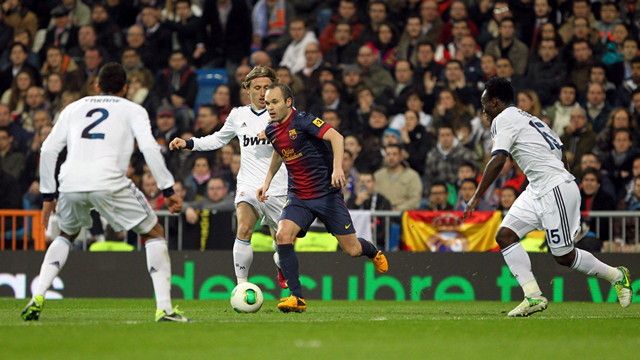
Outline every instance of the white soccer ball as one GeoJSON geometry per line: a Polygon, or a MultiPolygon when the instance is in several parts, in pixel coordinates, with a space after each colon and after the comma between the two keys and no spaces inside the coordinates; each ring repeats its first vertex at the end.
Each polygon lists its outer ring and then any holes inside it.
{"type": "Polygon", "coordinates": [[[231,292],[230,303],[232,307],[236,312],[243,313],[255,313],[260,309],[263,303],[263,293],[257,285],[248,282],[244,282],[237,285],[231,292]]]}

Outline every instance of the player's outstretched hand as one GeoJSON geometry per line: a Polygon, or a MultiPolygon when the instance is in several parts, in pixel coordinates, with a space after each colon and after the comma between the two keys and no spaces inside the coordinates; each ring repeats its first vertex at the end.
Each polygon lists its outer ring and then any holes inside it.
{"type": "Polygon", "coordinates": [[[256,195],[257,199],[261,202],[265,202],[268,198],[268,195],[266,195],[268,188],[263,185],[256,190],[256,195]]]}
{"type": "Polygon", "coordinates": [[[167,200],[168,208],[171,213],[180,213],[182,209],[183,201],[177,194],[174,194],[167,198],[167,200]]]}
{"type": "Polygon", "coordinates": [[[178,150],[186,148],[187,145],[186,140],[176,137],[170,142],[169,147],[170,150],[178,150]]]}
{"type": "Polygon", "coordinates": [[[479,198],[474,195],[469,201],[463,215],[463,219],[466,219],[471,216],[472,212],[474,211],[477,206],[479,202],[479,198]]]}
{"type": "Polygon", "coordinates": [[[52,201],[43,201],[42,210],[42,219],[41,219],[43,227],[46,229],[48,227],[49,219],[51,215],[55,210],[56,205],[56,201],[54,200],[52,201]]]}
{"type": "Polygon", "coordinates": [[[334,170],[332,174],[331,183],[333,187],[339,188],[343,188],[346,184],[346,180],[343,169],[341,168],[334,168],[334,170]]]}

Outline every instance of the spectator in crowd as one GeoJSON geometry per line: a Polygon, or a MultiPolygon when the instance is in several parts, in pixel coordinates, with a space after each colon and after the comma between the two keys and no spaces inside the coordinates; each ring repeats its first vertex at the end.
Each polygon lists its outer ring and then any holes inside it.
{"type": "MultiPolygon", "coordinates": [[[[583,173],[582,179],[580,183],[581,203],[580,212],[599,211],[607,211],[616,210],[616,203],[614,198],[604,191],[601,191],[600,176],[599,171],[593,168],[587,168],[583,173]]],[[[590,230],[594,232],[599,230],[599,235],[598,240],[602,241],[613,240],[609,238],[609,221],[600,221],[599,227],[596,222],[596,218],[590,218],[588,216],[582,220],[587,222],[590,230]]]]}
{"type": "Polygon", "coordinates": [[[423,77],[425,73],[429,73],[432,76],[438,77],[443,70],[443,66],[435,61],[435,49],[436,51],[435,44],[427,41],[423,41],[417,44],[417,53],[415,61],[413,64],[414,65],[415,73],[422,77],[423,77]]]}
{"type": "Polygon", "coordinates": [[[80,69],[77,63],[69,56],[65,54],[61,48],[53,46],[46,50],[46,59],[40,71],[42,78],[46,78],[50,73],[58,73],[63,77],[63,81],[66,90],[79,91],[82,87],[84,83],[83,77],[80,69]]]}
{"type": "Polygon", "coordinates": [[[356,191],[359,174],[357,170],[354,166],[354,156],[350,151],[346,149],[346,143],[345,145],[345,152],[344,150],[342,165],[346,180],[346,185],[342,188],[342,192],[345,200],[347,202],[356,194],[357,190],[356,191]]]}
{"type": "Polygon", "coordinates": [[[469,111],[468,107],[463,104],[459,99],[456,92],[449,89],[443,89],[439,91],[438,98],[433,114],[433,127],[437,128],[444,124],[449,124],[452,126],[456,126],[457,124],[471,121],[472,115],[469,111]]]}
{"type": "Polygon", "coordinates": [[[341,22],[336,25],[334,35],[334,41],[335,45],[326,53],[325,60],[335,66],[345,64],[351,64],[355,63],[358,53],[359,45],[353,41],[351,27],[350,23],[346,22],[341,22]]]}
{"type": "Polygon", "coordinates": [[[23,30],[27,30],[32,38],[34,38],[38,29],[38,19],[36,15],[25,6],[24,6],[20,0],[9,0],[2,2],[3,21],[16,32],[23,30]]]}
{"type": "Polygon", "coordinates": [[[396,63],[394,72],[395,76],[395,86],[393,89],[393,95],[389,105],[391,114],[397,114],[404,111],[407,97],[417,89],[413,82],[414,74],[412,66],[410,62],[406,60],[400,60],[396,63]]]}
{"type": "Polygon", "coordinates": [[[571,113],[576,106],[577,96],[577,89],[575,85],[571,83],[565,83],[560,88],[558,99],[554,103],[554,104],[545,110],[551,122],[551,127],[554,132],[560,136],[564,134],[566,126],[569,126],[571,113]]]}
{"type": "Polygon", "coordinates": [[[611,180],[616,190],[616,199],[620,199],[623,195],[624,186],[631,176],[632,164],[633,160],[638,154],[636,150],[633,146],[631,133],[629,129],[622,128],[615,131],[612,138],[612,150],[603,158],[602,165],[602,169],[605,170],[608,176],[611,180]]]}
{"type": "Polygon", "coordinates": [[[283,46],[286,42],[288,38],[287,33],[287,28],[295,14],[290,2],[282,0],[269,1],[263,0],[259,0],[253,7],[251,19],[253,32],[252,39],[252,48],[270,51],[283,46]]]}
{"type": "Polygon", "coordinates": [[[613,35],[613,29],[616,25],[621,23],[622,21],[619,16],[619,12],[616,3],[610,1],[606,1],[601,4],[600,9],[600,20],[596,22],[595,27],[598,32],[600,39],[603,43],[609,40],[613,35]]]}
{"type": "MultiPolygon", "coordinates": [[[[487,15],[484,15],[485,18],[481,25],[480,34],[479,32],[478,39],[479,43],[484,46],[489,42],[499,37],[499,25],[501,21],[507,18],[512,18],[513,14],[509,6],[509,2],[504,0],[499,0],[494,3],[485,4],[487,15]]],[[[478,10],[482,10],[480,5],[478,10]]]]}
{"type": "Polygon", "coordinates": [[[29,71],[36,82],[39,82],[39,71],[31,64],[28,61],[29,50],[25,45],[19,42],[13,42],[9,48],[9,61],[10,63],[8,67],[0,72],[0,95],[10,88],[15,76],[22,71],[29,71]]]}
{"type": "Polygon", "coordinates": [[[478,45],[476,42],[475,38],[469,35],[464,35],[460,41],[460,47],[458,55],[460,61],[463,66],[464,75],[467,80],[472,83],[476,83],[481,77],[481,63],[480,56],[482,53],[479,49],[478,45]]]}
{"type": "Polygon", "coordinates": [[[588,85],[586,97],[585,107],[587,111],[587,117],[589,122],[592,126],[594,131],[598,133],[604,128],[611,111],[611,106],[607,103],[605,90],[603,85],[599,83],[589,83],[588,85]]]}
{"type": "Polygon", "coordinates": [[[424,173],[427,153],[434,146],[433,142],[432,135],[426,131],[425,127],[420,124],[419,119],[419,113],[413,110],[406,110],[404,114],[404,125],[400,130],[402,143],[408,155],[407,158],[408,165],[422,176],[424,173]]]}
{"type": "MultiPolygon", "coordinates": [[[[196,16],[193,11],[190,0],[178,0],[173,3],[175,7],[175,12],[166,17],[170,20],[166,22],[168,28],[172,30],[177,39],[178,44],[181,51],[189,60],[192,63],[200,61],[205,52],[204,45],[204,32],[203,34],[204,25],[200,16],[196,16]]],[[[172,2],[167,2],[168,6],[172,2]]]]}
{"type": "Polygon", "coordinates": [[[456,183],[457,173],[457,169],[463,161],[468,161],[472,162],[476,159],[473,153],[459,144],[459,141],[455,138],[453,127],[447,123],[439,125],[437,133],[437,145],[428,153],[426,162],[425,175],[423,178],[423,182],[428,185],[436,181],[440,181],[452,184],[456,183]]]}
{"type": "Polygon", "coordinates": [[[434,181],[429,187],[428,200],[428,204],[427,209],[434,211],[453,210],[453,206],[447,201],[449,196],[447,184],[441,181],[434,181]]]}
{"type": "Polygon", "coordinates": [[[579,171],[575,175],[579,184],[584,172],[588,168],[593,168],[599,171],[600,178],[600,189],[608,194],[614,199],[616,195],[616,190],[612,182],[605,171],[602,168],[602,162],[596,154],[592,152],[586,152],[580,160],[580,167],[579,171]]]}
{"type": "Polygon", "coordinates": [[[604,128],[601,132],[597,134],[596,141],[597,147],[595,147],[594,152],[603,158],[611,150],[612,144],[612,135],[619,129],[630,129],[632,136],[632,143],[637,146],[638,136],[636,129],[636,125],[631,120],[630,114],[628,110],[624,108],[614,108],[611,112],[604,128]]]}
{"type": "Polygon", "coordinates": [[[168,146],[172,139],[178,136],[180,130],[176,123],[175,113],[173,108],[164,104],[157,111],[155,126],[153,132],[154,137],[161,147],[162,153],[165,154],[169,151],[168,146]]]}
{"type": "Polygon", "coordinates": [[[74,25],[70,16],[70,10],[61,5],[54,8],[51,12],[52,21],[51,25],[46,32],[43,50],[45,50],[52,46],[58,47],[66,53],[78,45],[78,27],[74,25]]]}
{"type": "Polygon", "coordinates": [[[34,85],[34,79],[30,72],[26,70],[22,70],[14,78],[11,85],[11,88],[5,91],[0,99],[0,103],[8,105],[12,113],[18,115],[24,110],[26,95],[28,88],[34,85]]]}
{"type": "MultiPolygon", "coordinates": [[[[555,40],[545,40],[541,40],[537,51],[537,55],[533,61],[529,62],[527,74],[528,78],[533,90],[535,90],[540,97],[541,104],[546,107],[552,104],[554,97],[558,92],[559,88],[566,76],[566,66],[560,57],[558,47],[555,40]]],[[[546,0],[539,0],[545,3],[546,0]]]]}
{"type": "Polygon", "coordinates": [[[625,209],[629,211],[640,211],[640,175],[634,177],[633,184],[633,190],[628,198],[625,203],[626,207],[625,209]]]}
{"type": "Polygon", "coordinates": [[[369,21],[365,26],[361,39],[362,42],[371,42],[375,40],[380,25],[387,21],[389,13],[388,6],[386,2],[382,0],[370,0],[367,5],[367,13],[369,21]]]}
{"type": "Polygon", "coordinates": [[[304,53],[305,59],[305,65],[303,69],[295,74],[302,80],[305,91],[309,94],[319,86],[319,79],[320,71],[325,68],[331,66],[324,61],[320,49],[319,44],[312,42],[306,45],[304,53]]]}
{"type": "Polygon", "coordinates": [[[588,23],[596,25],[596,20],[593,14],[592,14],[590,5],[588,0],[573,0],[572,3],[572,13],[570,17],[566,19],[563,25],[559,28],[559,33],[564,43],[568,43],[571,38],[572,34],[576,32],[577,27],[573,20],[578,19],[585,19],[588,23]]]}
{"type": "Polygon", "coordinates": [[[14,151],[12,144],[13,144],[13,138],[8,128],[2,127],[0,130],[0,171],[7,174],[17,180],[21,180],[25,169],[25,159],[24,154],[14,151]]]}
{"type": "Polygon", "coordinates": [[[349,113],[348,105],[340,98],[341,91],[338,82],[334,81],[328,81],[321,84],[321,96],[318,103],[317,102],[310,107],[309,112],[315,114],[319,114],[326,110],[332,110],[336,111],[341,119],[347,118],[349,113]]]}
{"type": "MultiPolygon", "coordinates": [[[[474,178],[469,178],[463,180],[459,188],[458,197],[457,202],[454,209],[458,211],[465,211],[467,207],[468,202],[470,201],[478,186],[478,181],[474,178]]],[[[492,206],[483,199],[479,199],[481,200],[475,210],[482,211],[487,211],[494,210],[494,207],[492,206]]]]}
{"type": "Polygon", "coordinates": [[[168,104],[179,112],[178,114],[180,127],[185,128],[190,128],[189,123],[192,118],[190,114],[191,109],[194,105],[198,88],[197,81],[197,76],[195,72],[188,63],[187,59],[183,53],[179,51],[174,51],[169,58],[169,67],[162,70],[159,74],[155,83],[157,92],[162,102],[168,104]]]}
{"type": "Polygon", "coordinates": [[[341,134],[344,136],[352,134],[350,133],[352,132],[348,129],[337,111],[332,109],[326,109],[321,112],[321,117],[324,121],[328,123],[341,134]]]}
{"type": "Polygon", "coordinates": [[[392,208],[391,202],[383,195],[376,191],[376,180],[373,174],[369,173],[359,173],[357,187],[355,194],[349,198],[346,204],[349,209],[366,210],[391,210],[392,208]]]}
{"type": "Polygon", "coordinates": [[[165,199],[162,193],[158,187],[156,180],[150,172],[145,172],[142,177],[142,182],[141,187],[146,199],[151,206],[151,209],[155,211],[161,210],[165,208],[165,199]]]}
{"type": "Polygon", "coordinates": [[[252,39],[251,12],[246,1],[240,0],[205,0],[203,3],[203,10],[202,21],[205,25],[203,29],[205,38],[203,48],[205,51],[203,64],[209,64],[214,67],[230,67],[240,63],[241,61],[249,56],[252,39]]]}
{"type": "Polygon", "coordinates": [[[229,192],[229,185],[226,180],[220,177],[213,177],[206,182],[206,197],[189,204],[185,211],[186,218],[188,223],[193,224],[197,223],[199,221],[201,210],[231,211],[234,210],[234,194],[229,192]]]}
{"type": "Polygon", "coordinates": [[[390,126],[392,128],[398,129],[402,129],[405,125],[405,115],[407,110],[413,111],[419,114],[418,120],[420,124],[431,134],[435,132],[433,129],[433,121],[432,116],[424,112],[424,103],[418,90],[413,90],[407,94],[404,108],[406,108],[405,112],[402,112],[393,117],[390,126]]]}
{"type": "Polygon", "coordinates": [[[26,92],[24,108],[20,115],[20,122],[22,127],[29,132],[33,132],[38,130],[35,123],[36,113],[43,110],[48,112],[48,105],[45,101],[44,93],[44,89],[38,86],[30,86],[26,92]]]}
{"type": "Polygon", "coordinates": [[[196,130],[193,137],[199,138],[210,135],[218,131],[222,128],[223,123],[213,105],[208,104],[204,104],[199,107],[197,116],[196,121],[196,130]]]}
{"type": "Polygon", "coordinates": [[[422,41],[426,40],[422,32],[422,18],[417,14],[411,14],[406,20],[404,31],[399,41],[397,52],[398,59],[413,62],[417,61],[417,45],[422,41]]]}
{"type": "Polygon", "coordinates": [[[79,28],[77,34],[77,45],[69,50],[67,53],[70,56],[78,63],[82,62],[85,51],[89,49],[98,47],[97,39],[97,35],[92,25],[85,25],[80,27],[79,28]]]}
{"type": "Polygon", "coordinates": [[[441,32],[439,41],[442,43],[447,43],[451,41],[454,36],[454,24],[459,21],[464,21],[466,24],[469,31],[472,36],[478,36],[478,29],[476,25],[470,17],[469,18],[468,10],[464,2],[460,0],[455,0],[450,3],[449,12],[449,19],[444,25],[441,32]]]}
{"type": "Polygon", "coordinates": [[[512,61],[508,58],[497,58],[496,63],[496,76],[504,78],[511,82],[512,86],[516,92],[521,90],[530,88],[528,80],[525,76],[518,75],[514,74],[514,67],[512,61]]]}
{"type": "Polygon", "coordinates": [[[62,77],[56,73],[51,73],[44,81],[46,102],[50,105],[50,109],[53,114],[58,113],[61,109],[61,98],[63,90],[63,84],[62,77]]]}
{"type": "Polygon", "coordinates": [[[4,128],[8,129],[10,135],[13,140],[12,143],[14,147],[18,152],[25,153],[29,146],[29,142],[31,141],[32,135],[28,132],[13,119],[11,113],[9,106],[5,104],[0,103],[0,128],[4,128]]]}
{"type": "Polygon", "coordinates": [[[439,82],[435,91],[439,93],[442,88],[455,92],[457,98],[466,105],[477,107],[479,104],[479,95],[477,89],[466,79],[462,62],[458,60],[450,60],[445,66],[443,82],[439,82]]]}
{"type": "Polygon", "coordinates": [[[499,204],[497,210],[502,211],[504,217],[515,201],[519,195],[519,191],[510,186],[506,186],[500,189],[500,197],[499,204]]]}
{"type": "Polygon", "coordinates": [[[375,172],[375,190],[391,201],[392,210],[401,211],[418,208],[420,201],[423,189],[420,177],[416,171],[404,165],[402,158],[402,146],[394,144],[388,145],[385,149],[385,167],[375,172]]]}
{"type": "Polygon", "coordinates": [[[121,29],[116,22],[112,20],[111,16],[107,9],[106,5],[100,2],[94,2],[91,9],[91,23],[97,35],[97,46],[104,48],[109,54],[113,54],[112,59],[121,50],[124,44],[123,35],[121,29]]]}
{"type": "Polygon", "coordinates": [[[564,128],[564,133],[560,138],[563,145],[563,152],[570,170],[573,175],[579,173],[580,161],[583,155],[593,150],[596,143],[596,135],[587,120],[585,111],[581,107],[577,106],[573,108],[568,126],[564,128]]]}
{"type": "Polygon", "coordinates": [[[594,62],[592,58],[593,56],[592,46],[585,40],[577,40],[572,43],[572,58],[569,64],[568,80],[575,84],[580,95],[586,92],[589,78],[589,71],[594,62]]]}
{"type": "Polygon", "coordinates": [[[441,35],[441,32],[444,26],[444,23],[438,11],[438,4],[436,0],[424,0],[420,2],[419,12],[422,22],[422,33],[425,40],[431,43],[437,42],[441,35]]]}
{"type": "Polygon", "coordinates": [[[231,98],[230,87],[225,84],[221,84],[215,89],[213,96],[212,101],[214,109],[218,115],[220,122],[223,124],[226,120],[233,107],[231,102],[231,98]]]}
{"type": "Polygon", "coordinates": [[[195,159],[190,174],[185,178],[184,183],[185,187],[188,191],[188,197],[191,198],[200,199],[206,195],[207,191],[207,183],[212,176],[211,169],[211,165],[209,159],[203,155],[198,155],[195,159]]]}
{"type": "Polygon", "coordinates": [[[359,48],[357,58],[357,63],[360,68],[363,81],[373,92],[374,96],[378,97],[386,90],[393,88],[394,82],[390,74],[378,63],[371,47],[367,45],[364,45],[359,48]]]}
{"type": "Polygon", "coordinates": [[[589,83],[598,83],[602,85],[605,91],[606,98],[607,104],[614,105],[618,103],[617,97],[617,89],[615,85],[607,79],[606,74],[606,68],[604,64],[600,63],[596,63],[590,68],[589,79],[589,83]]]}
{"type": "Polygon", "coordinates": [[[519,90],[516,95],[516,106],[520,109],[540,119],[543,117],[542,112],[542,107],[540,101],[536,92],[532,90],[519,90]]]}
{"type": "Polygon", "coordinates": [[[153,71],[157,71],[167,66],[167,60],[170,60],[172,48],[171,40],[172,38],[171,31],[167,25],[161,21],[159,10],[149,5],[142,7],[141,14],[142,25],[144,30],[144,49],[141,53],[146,66],[153,71]]]}
{"type": "Polygon", "coordinates": [[[340,0],[336,11],[332,16],[329,23],[322,31],[319,38],[321,51],[326,54],[336,45],[334,35],[338,23],[347,22],[351,27],[351,39],[358,42],[364,28],[363,24],[361,23],[358,15],[357,2],[354,0],[340,0]]]}
{"type": "MultiPolygon", "coordinates": [[[[619,95],[618,96],[620,102],[625,106],[629,106],[632,102],[633,97],[635,92],[640,88],[640,56],[636,56],[630,61],[631,67],[631,77],[623,82],[622,86],[618,90],[619,95]]],[[[635,110],[639,107],[634,106],[635,110]]]]}
{"type": "Polygon", "coordinates": [[[277,81],[288,86],[292,89],[294,96],[294,103],[296,107],[301,108],[306,108],[307,102],[305,95],[304,86],[301,79],[296,76],[285,66],[280,66],[275,69],[277,81]]]}
{"type": "Polygon", "coordinates": [[[638,56],[638,52],[639,48],[638,44],[638,40],[631,37],[624,39],[622,52],[623,56],[623,63],[624,69],[623,76],[623,80],[628,80],[632,78],[632,65],[631,63],[636,56],[638,56]]]}
{"type": "Polygon", "coordinates": [[[526,70],[528,58],[528,48],[523,42],[516,38],[515,33],[515,27],[514,20],[510,18],[504,18],[499,25],[499,34],[498,38],[489,42],[486,46],[485,53],[493,55],[497,58],[501,58],[506,57],[510,59],[513,65],[515,75],[524,75],[526,70]]]}
{"type": "Polygon", "coordinates": [[[313,42],[318,42],[318,41],[313,31],[309,31],[307,28],[304,20],[300,18],[295,18],[289,24],[289,34],[291,38],[291,41],[286,48],[279,66],[285,66],[290,69],[291,72],[296,73],[302,70],[305,65],[305,61],[304,52],[307,44],[313,42]]]}
{"type": "Polygon", "coordinates": [[[376,39],[370,44],[374,47],[374,51],[377,52],[381,63],[384,68],[390,70],[395,66],[398,55],[398,37],[396,28],[390,22],[384,22],[378,27],[378,31],[376,35],[376,39]]]}
{"type": "Polygon", "coordinates": [[[101,49],[97,48],[87,48],[84,52],[80,66],[82,73],[84,79],[91,79],[97,77],[98,73],[100,69],[104,63],[104,55],[101,49]]]}
{"type": "Polygon", "coordinates": [[[640,126],[640,88],[638,88],[632,93],[631,98],[631,106],[630,106],[632,121],[634,123],[638,126],[640,126]]]}
{"type": "Polygon", "coordinates": [[[148,111],[150,118],[155,117],[157,107],[159,107],[160,101],[156,92],[152,90],[151,85],[152,81],[148,74],[140,70],[132,70],[128,75],[129,87],[128,85],[127,99],[128,99],[144,107],[148,111]]]}

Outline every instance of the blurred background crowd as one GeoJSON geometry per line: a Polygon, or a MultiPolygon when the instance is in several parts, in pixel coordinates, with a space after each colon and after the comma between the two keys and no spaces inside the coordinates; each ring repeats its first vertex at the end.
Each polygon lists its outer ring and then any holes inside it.
{"type": "MultiPolygon", "coordinates": [[[[480,98],[485,82],[494,75],[510,79],[516,91],[515,105],[545,121],[561,137],[568,163],[582,190],[583,210],[640,210],[640,60],[638,48],[640,1],[536,0],[328,0],[103,0],[2,0],[0,11],[0,208],[39,208],[38,177],[39,149],[65,105],[94,92],[95,77],[101,65],[111,60],[123,63],[130,77],[127,98],[148,109],[153,132],[177,181],[176,190],[189,202],[184,216],[194,224],[201,209],[233,209],[233,192],[240,162],[239,145],[236,141],[214,153],[168,152],[168,142],[174,137],[206,136],[221,129],[232,107],[250,104],[240,84],[253,65],[266,65],[276,69],[278,80],[293,87],[296,108],[318,115],[345,135],[344,168],[350,182],[344,191],[349,207],[356,209],[462,209],[474,191],[491,148],[490,124],[480,116],[480,98]],[[199,92],[198,70],[224,69],[229,81],[216,87],[207,101],[196,103],[199,92]]],[[[481,204],[479,210],[507,210],[528,183],[520,168],[509,162],[481,204]]],[[[128,173],[156,209],[164,209],[164,200],[140,154],[133,155],[128,173]]]]}

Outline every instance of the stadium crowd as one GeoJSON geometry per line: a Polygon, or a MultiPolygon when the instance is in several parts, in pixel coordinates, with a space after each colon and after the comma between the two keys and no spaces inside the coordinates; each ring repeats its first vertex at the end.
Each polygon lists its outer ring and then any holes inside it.
{"type": "MultiPolygon", "coordinates": [[[[561,137],[569,166],[580,185],[584,210],[640,210],[640,57],[638,49],[640,1],[462,0],[165,0],[2,0],[0,20],[0,208],[39,208],[38,177],[39,149],[64,105],[94,92],[95,77],[102,63],[120,61],[129,72],[128,98],[148,109],[154,134],[177,181],[175,190],[189,202],[184,215],[189,223],[198,221],[198,208],[233,210],[233,193],[240,162],[238,142],[211,153],[169,152],[168,143],[175,137],[205,136],[219,130],[233,107],[250,103],[240,84],[253,65],[273,66],[280,81],[294,89],[296,108],[321,116],[345,136],[344,168],[349,180],[344,192],[350,207],[368,209],[463,209],[476,188],[481,167],[491,154],[490,124],[480,116],[480,98],[485,82],[494,75],[510,79],[517,93],[515,106],[544,120],[561,137]],[[216,88],[209,103],[195,104],[199,88],[196,69],[223,68],[229,73],[229,82],[216,88]]],[[[478,210],[507,210],[527,183],[522,171],[509,162],[478,210]]],[[[128,174],[143,191],[156,210],[164,208],[163,198],[139,153],[132,158],[128,174]]]]}

